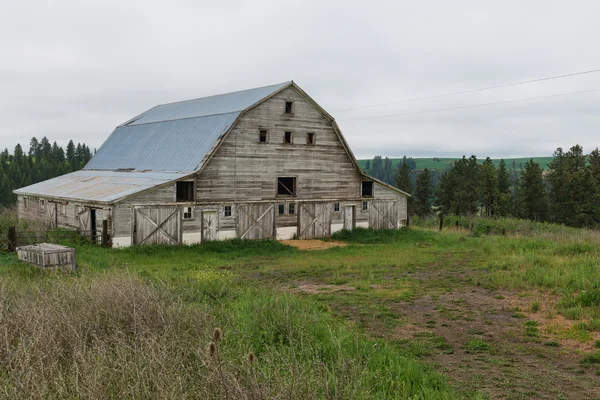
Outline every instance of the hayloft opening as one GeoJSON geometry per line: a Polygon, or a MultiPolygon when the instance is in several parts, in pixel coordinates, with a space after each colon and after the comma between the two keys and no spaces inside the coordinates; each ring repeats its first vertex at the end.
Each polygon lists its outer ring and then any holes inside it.
{"type": "Polygon", "coordinates": [[[293,102],[290,101],[286,101],[285,104],[285,113],[288,114],[292,114],[293,112],[293,102]]]}
{"type": "Polygon", "coordinates": [[[371,181],[363,181],[362,184],[362,197],[372,197],[373,195],[373,182],[371,181]]]}
{"type": "Polygon", "coordinates": [[[190,202],[194,200],[194,182],[193,181],[189,182],[176,182],[176,202],[190,202]]]}
{"type": "Polygon", "coordinates": [[[290,131],[286,131],[284,134],[284,143],[289,144],[293,143],[292,142],[292,132],[290,131]]]}
{"type": "Polygon", "coordinates": [[[315,142],[315,134],[313,133],[307,133],[307,144],[309,145],[313,145],[315,142]]]}
{"type": "Polygon", "coordinates": [[[279,177],[277,183],[277,196],[296,196],[296,177],[279,177]]]}

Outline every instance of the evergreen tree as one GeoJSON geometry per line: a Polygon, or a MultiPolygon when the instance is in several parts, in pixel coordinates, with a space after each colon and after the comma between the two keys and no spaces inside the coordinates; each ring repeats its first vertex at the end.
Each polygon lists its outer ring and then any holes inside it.
{"type": "Polygon", "coordinates": [[[526,164],[521,176],[519,191],[519,198],[518,202],[520,211],[523,218],[539,221],[546,221],[548,217],[548,204],[545,185],[543,179],[543,172],[539,165],[531,159],[526,164]]]}
{"type": "Polygon", "coordinates": [[[593,174],[593,167],[588,164],[588,160],[581,146],[575,144],[566,154],[559,148],[555,153],[555,158],[550,165],[549,180],[552,188],[550,197],[552,208],[552,219],[557,222],[576,227],[596,227],[600,221],[600,210],[596,203],[598,196],[598,189],[593,174]]]}
{"type": "Polygon", "coordinates": [[[426,167],[419,175],[416,181],[413,205],[414,211],[419,216],[424,218],[430,216],[432,211],[432,205],[433,189],[432,178],[429,170],[426,167]]]}
{"type": "Polygon", "coordinates": [[[450,170],[445,174],[440,183],[440,188],[438,196],[440,204],[443,214],[449,214],[473,216],[477,213],[478,207],[478,197],[480,178],[480,166],[478,165],[476,156],[472,155],[468,160],[464,155],[460,160],[456,161],[450,170]]]}
{"type": "Polygon", "coordinates": [[[498,195],[498,210],[497,215],[502,216],[507,216],[510,214],[511,192],[511,179],[509,174],[506,168],[506,164],[503,158],[499,164],[497,171],[498,195]]]}
{"type": "MultiPolygon", "coordinates": [[[[395,185],[396,183],[396,187],[412,195],[412,185],[410,179],[410,172],[409,168],[407,164],[402,164],[397,175],[395,185]]],[[[412,205],[413,201],[412,197],[407,197],[407,208],[409,213],[412,213],[412,205]]]]}
{"type": "MultiPolygon", "coordinates": [[[[365,164],[365,171],[369,171],[371,169],[371,165],[369,160],[367,160],[365,164]]],[[[72,142],[69,143],[72,144],[72,142]]]]}
{"type": "Polygon", "coordinates": [[[497,172],[491,159],[488,156],[480,167],[481,174],[480,193],[483,212],[488,218],[496,215],[499,202],[499,192],[497,172]]]}

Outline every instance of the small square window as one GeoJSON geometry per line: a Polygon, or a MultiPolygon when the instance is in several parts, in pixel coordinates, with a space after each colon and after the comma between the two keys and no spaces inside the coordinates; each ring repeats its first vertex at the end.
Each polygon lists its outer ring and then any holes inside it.
{"type": "Polygon", "coordinates": [[[278,207],[278,214],[280,215],[284,215],[285,213],[285,204],[279,204],[278,207]]]}
{"type": "Polygon", "coordinates": [[[295,203],[290,203],[288,206],[288,214],[290,215],[294,215],[295,213],[295,203]]]}
{"type": "Polygon", "coordinates": [[[293,143],[292,142],[292,132],[290,131],[286,131],[284,134],[284,143],[289,144],[293,143]]]}
{"type": "Polygon", "coordinates": [[[45,211],[45,201],[44,199],[40,199],[39,202],[39,211],[45,211]]]}
{"type": "Polygon", "coordinates": [[[260,130],[259,133],[259,143],[267,143],[268,136],[267,135],[267,130],[260,130]]]}
{"type": "Polygon", "coordinates": [[[340,210],[340,204],[339,202],[335,202],[334,205],[334,212],[339,212],[340,210]]]}
{"type": "Polygon", "coordinates": [[[193,217],[192,207],[184,207],[183,212],[183,218],[186,219],[192,219],[193,217]]]}
{"type": "Polygon", "coordinates": [[[314,145],[315,143],[315,133],[307,133],[307,144],[310,145],[314,145]]]}
{"type": "Polygon", "coordinates": [[[224,206],[224,216],[227,217],[231,217],[232,213],[232,206],[228,205],[229,206],[224,206]]]}
{"type": "Polygon", "coordinates": [[[364,211],[368,210],[368,203],[367,201],[363,201],[362,204],[362,210],[364,211]]]}
{"type": "Polygon", "coordinates": [[[293,112],[293,102],[289,101],[286,101],[285,104],[285,114],[292,114],[293,112]]]}

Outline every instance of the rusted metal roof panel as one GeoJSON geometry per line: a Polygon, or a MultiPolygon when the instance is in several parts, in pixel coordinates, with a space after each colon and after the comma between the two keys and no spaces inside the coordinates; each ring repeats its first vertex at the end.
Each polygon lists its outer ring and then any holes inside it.
{"type": "Polygon", "coordinates": [[[190,171],[175,173],[151,172],[91,171],[82,170],[61,176],[13,191],[17,194],[76,201],[107,203],[111,203],[134,194],[184,177],[194,173],[190,171]]]}
{"type": "Polygon", "coordinates": [[[138,125],[129,125],[117,127],[85,167],[84,170],[115,170],[120,169],[166,171],[176,172],[181,171],[193,171],[199,168],[201,163],[220,137],[226,133],[240,114],[239,112],[225,114],[160,122],[138,125]]]}
{"type": "Polygon", "coordinates": [[[147,111],[127,122],[122,125],[127,126],[186,118],[191,118],[230,113],[235,112],[240,112],[289,85],[293,82],[290,81],[274,85],[212,96],[190,100],[166,104],[157,106],[147,111]]]}

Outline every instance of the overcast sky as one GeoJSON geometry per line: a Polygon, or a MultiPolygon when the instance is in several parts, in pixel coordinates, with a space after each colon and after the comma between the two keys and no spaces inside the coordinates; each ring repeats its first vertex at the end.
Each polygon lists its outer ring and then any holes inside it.
{"type": "Polygon", "coordinates": [[[0,146],[12,150],[18,141],[27,148],[31,136],[44,136],[64,146],[71,138],[97,149],[117,125],[158,104],[293,80],[335,117],[357,158],[376,155],[425,157],[470,155],[504,157],[551,155],[554,149],[579,143],[588,151],[600,145],[600,91],[500,105],[379,118],[357,119],[527,98],[600,88],[600,73],[460,95],[347,111],[337,110],[386,103],[600,68],[599,36],[600,1],[505,0],[371,1],[241,1],[147,0],[57,1],[0,0],[0,146]]]}

